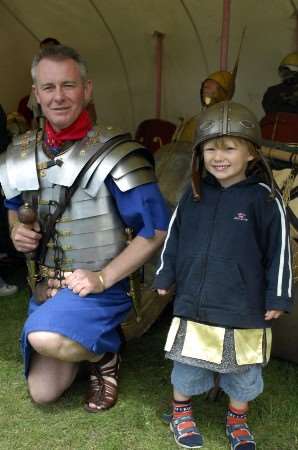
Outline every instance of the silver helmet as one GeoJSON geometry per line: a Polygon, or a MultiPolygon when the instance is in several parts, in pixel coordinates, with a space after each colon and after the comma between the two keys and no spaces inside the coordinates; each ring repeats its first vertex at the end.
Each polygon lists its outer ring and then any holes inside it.
{"type": "Polygon", "coordinates": [[[209,107],[200,114],[199,119],[195,143],[196,147],[208,140],[225,136],[232,136],[244,138],[259,146],[261,141],[261,130],[257,119],[253,113],[243,105],[229,101],[224,101],[209,107]]]}

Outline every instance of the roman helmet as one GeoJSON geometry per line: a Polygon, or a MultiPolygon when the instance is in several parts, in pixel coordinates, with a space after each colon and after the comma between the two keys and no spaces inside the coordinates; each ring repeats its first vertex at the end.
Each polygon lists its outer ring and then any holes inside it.
{"type": "Polygon", "coordinates": [[[206,109],[200,115],[197,130],[195,145],[193,151],[191,167],[192,175],[192,183],[193,197],[195,201],[199,201],[201,196],[201,181],[203,170],[203,154],[201,150],[201,145],[208,140],[228,136],[232,136],[245,139],[253,143],[256,147],[262,169],[265,173],[265,178],[274,190],[271,171],[260,150],[261,140],[261,130],[257,118],[251,111],[241,104],[229,101],[225,101],[216,104],[206,109]]]}
{"type": "Polygon", "coordinates": [[[206,109],[200,114],[199,119],[195,143],[195,147],[199,146],[207,140],[224,136],[233,136],[246,139],[253,143],[258,147],[260,146],[261,138],[261,130],[257,118],[251,111],[241,104],[229,101],[223,101],[212,106],[206,109]]]}
{"type": "Polygon", "coordinates": [[[206,79],[202,82],[200,91],[201,101],[203,107],[208,107],[213,105],[219,102],[231,100],[234,94],[235,90],[236,80],[240,57],[243,43],[246,31],[246,28],[244,28],[241,37],[237,57],[232,71],[222,70],[214,72],[208,75],[206,79]],[[208,93],[208,87],[205,92],[204,87],[208,81],[212,81],[216,83],[216,85],[212,87],[208,93]]]}
{"type": "Polygon", "coordinates": [[[291,77],[297,73],[298,71],[298,52],[293,52],[284,57],[280,63],[279,68],[279,73],[282,79],[285,79],[291,77]]]}
{"type": "Polygon", "coordinates": [[[232,72],[224,71],[217,71],[207,76],[207,77],[202,83],[200,92],[201,100],[203,106],[210,106],[221,101],[230,100],[233,96],[235,89],[235,77],[232,72]],[[215,82],[215,85],[211,92],[205,91],[205,87],[207,87],[207,81],[211,81],[215,82]]]}

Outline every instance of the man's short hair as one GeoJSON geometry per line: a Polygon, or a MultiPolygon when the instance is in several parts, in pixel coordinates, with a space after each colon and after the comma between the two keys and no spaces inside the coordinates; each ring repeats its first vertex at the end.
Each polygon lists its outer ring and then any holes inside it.
{"type": "Polygon", "coordinates": [[[85,62],[78,52],[73,48],[62,45],[52,45],[42,48],[39,53],[34,56],[31,67],[31,73],[32,79],[35,84],[36,80],[36,69],[38,64],[44,59],[48,59],[54,61],[64,61],[68,59],[71,59],[77,63],[79,67],[81,77],[83,81],[86,81],[88,71],[87,66],[85,62]]]}
{"type": "Polygon", "coordinates": [[[42,48],[43,46],[52,45],[61,45],[61,44],[56,38],[50,37],[48,37],[46,38],[41,41],[40,42],[40,47],[42,48]]]}

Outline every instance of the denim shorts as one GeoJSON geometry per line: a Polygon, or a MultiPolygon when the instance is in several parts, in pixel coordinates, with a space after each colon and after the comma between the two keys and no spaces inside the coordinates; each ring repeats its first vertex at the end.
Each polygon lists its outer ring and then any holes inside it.
{"type": "MultiPolygon", "coordinates": [[[[242,402],[247,402],[253,400],[263,392],[264,384],[262,374],[262,367],[259,365],[253,365],[242,372],[228,373],[222,373],[218,374],[220,377],[219,385],[228,396],[233,399],[242,402]]],[[[214,385],[214,376],[216,372],[203,368],[193,366],[174,361],[174,364],[171,376],[171,380],[172,384],[177,391],[186,396],[198,395],[209,391],[214,385]]]]}

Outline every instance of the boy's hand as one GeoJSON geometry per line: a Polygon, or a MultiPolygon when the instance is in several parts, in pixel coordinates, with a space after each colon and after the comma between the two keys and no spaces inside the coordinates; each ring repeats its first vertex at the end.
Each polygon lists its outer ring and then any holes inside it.
{"type": "Polygon", "coordinates": [[[265,316],[265,320],[270,321],[268,320],[277,319],[283,314],[283,311],[277,310],[272,310],[270,311],[266,311],[265,316]]]}

